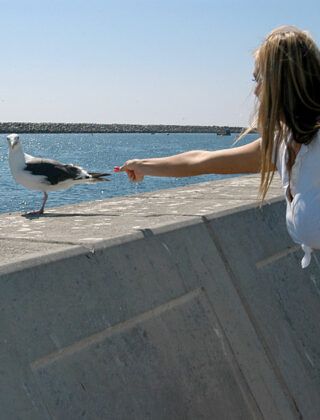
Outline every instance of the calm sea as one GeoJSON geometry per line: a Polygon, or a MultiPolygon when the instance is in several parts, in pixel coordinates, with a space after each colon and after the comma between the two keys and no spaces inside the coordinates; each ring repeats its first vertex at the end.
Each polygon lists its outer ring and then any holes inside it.
{"type": "MultiPolygon", "coordinates": [[[[31,155],[56,159],[64,163],[72,163],[77,164],[91,171],[108,171],[112,172],[111,182],[88,185],[79,185],[68,190],[50,193],[47,206],[54,207],[84,201],[91,201],[144,192],[177,187],[227,177],[219,175],[209,175],[197,177],[183,178],[146,177],[142,183],[134,184],[128,181],[124,173],[112,174],[113,166],[123,164],[127,159],[166,156],[194,149],[215,150],[232,147],[236,136],[218,136],[214,134],[78,134],[21,134],[20,136],[25,152],[31,155]]],[[[5,135],[0,135],[0,213],[16,211],[30,211],[41,206],[42,193],[28,190],[16,184],[11,175],[8,163],[8,147],[5,135]]],[[[258,135],[249,135],[241,144],[251,141],[258,135]]]]}

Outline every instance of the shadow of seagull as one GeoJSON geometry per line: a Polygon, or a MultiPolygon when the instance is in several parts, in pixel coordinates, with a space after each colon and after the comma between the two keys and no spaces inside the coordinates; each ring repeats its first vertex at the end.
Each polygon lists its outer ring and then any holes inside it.
{"type": "Polygon", "coordinates": [[[102,217],[100,216],[107,217],[118,217],[122,214],[108,213],[46,213],[42,214],[22,214],[21,216],[29,220],[37,219],[42,218],[55,218],[62,217],[60,218],[67,217],[102,217]]]}

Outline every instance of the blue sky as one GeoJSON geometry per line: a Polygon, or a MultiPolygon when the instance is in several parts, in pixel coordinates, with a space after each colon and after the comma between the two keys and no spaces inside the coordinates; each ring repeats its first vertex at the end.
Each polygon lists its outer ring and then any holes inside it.
{"type": "Polygon", "coordinates": [[[1,20],[0,31],[1,66],[0,71],[0,121],[28,121],[171,124],[248,125],[253,103],[252,84],[252,53],[270,30],[282,24],[292,24],[309,31],[320,44],[320,7],[318,1],[285,0],[279,1],[219,0],[50,0],[0,1],[1,20]]]}

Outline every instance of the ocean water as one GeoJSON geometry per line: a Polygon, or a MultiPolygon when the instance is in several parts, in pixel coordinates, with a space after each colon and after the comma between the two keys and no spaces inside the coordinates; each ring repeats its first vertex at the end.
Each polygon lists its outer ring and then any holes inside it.
{"type": "MultiPolygon", "coordinates": [[[[112,174],[110,182],[100,183],[89,185],[78,185],[67,190],[50,193],[47,203],[47,207],[53,207],[86,201],[99,200],[117,196],[129,195],[144,192],[178,187],[206,181],[230,177],[230,175],[208,175],[195,177],[181,178],[146,177],[142,183],[133,183],[128,181],[126,174],[122,173],[113,173],[113,166],[122,165],[127,159],[166,156],[190,150],[215,150],[232,147],[236,138],[235,134],[228,136],[218,136],[214,134],[155,134],[21,134],[20,138],[25,152],[34,156],[46,157],[58,160],[64,163],[73,163],[81,166],[91,171],[107,171],[112,174]]],[[[0,135],[0,213],[19,211],[24,212],[37,209],[41,206],[42,198],[42,193],[28,190],[16,183],[11,175],[8,163],[8,147],[5,135],[0,135]]],[[[244,144],[257,138],[257,135],[249,135],[238,144],[244,144]]]]}

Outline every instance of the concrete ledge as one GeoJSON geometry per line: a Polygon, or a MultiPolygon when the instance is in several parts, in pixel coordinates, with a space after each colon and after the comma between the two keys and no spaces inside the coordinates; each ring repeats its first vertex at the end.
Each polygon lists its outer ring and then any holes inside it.
{"type": "MultiPolygon", "coordinates": [[[[95,202],[49,209],[42,217],[30,219],[23,217],[18,213],[0,215],[0,269],[8,264],[44,256],[53,252],[67,252],[75,247],[81,246],[92,250],[99,242],[134,234],[142,233],[146,229],[182,223],[192,220],[201,221],[202,216],[223,212],[248,205],[257,205],[257,190],[259,181],[257,176],[247,176],[219,181],[202,183],[179,189],[166,190],[95,202]]],[[[275,183],[272,187],[269,197],[269,202],[282,194],[279,183],[275,183]]]]}
{"type": "Polygon", "coordinates": [[[260,209],[254,198],[258,181],[256,177],[243,177],[179,189],[50,210],[47,216],[29,221],[16,214],[1,216],[1,283],[0,306],[1,310],[0,403],[3,418],[120,419],[317,419],[320,411],[319,349],[320,297],[319,266],[315,257],[307,270],[300,269],[301,250],[289,239],[285,226],[285,204],[279,197],[281,186],[274,184],[271,202],[260,209]]]}

